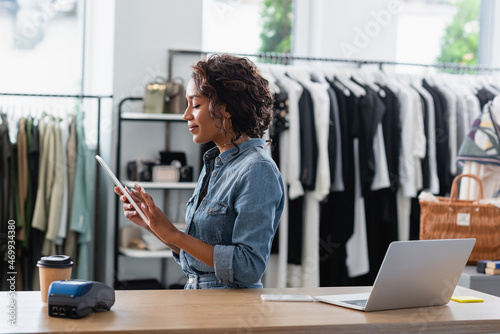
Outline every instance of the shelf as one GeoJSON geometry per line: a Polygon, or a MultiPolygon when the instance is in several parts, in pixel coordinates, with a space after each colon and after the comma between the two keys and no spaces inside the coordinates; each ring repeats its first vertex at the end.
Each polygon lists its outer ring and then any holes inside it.
{"type": "MultiPolygon", "coordinates": [[[[136,181],[128,180],[119,173],[122,167],[123,161],[121,161],[123,133],[123,125],[122,121],[129,124],[136,122],[146,125],[153,125],[156,127],[162,124],[167,126],[161,131],[166,131],[167,139],[165,150],[169,148],[170,122],[177,123],[174,127],[181,126],[187,126],[187,121],[183,119],[184,114],[161,113],[163,114],[144,113],[139,109],[134,109],[136,112],[123,112],[123,103],[127,101],[142,101],[141,97],[128,97],[121,100],[118,106],[118,133],[116,163],[118,170],[117,176],[121,180],[123,185],[129,188],[133,188],[136,181]]],[[[136,249],[125,247],[120,247],[120,243],[121,209],[120,202],[117,196],[115,196],[115,219],[114,268],[116,273],[123,272],[120,268],[120,262],[127,258],[131,260],[138,261],[142,259],[160,259],[162,264],[161,273],[161,281],[165,286],[166,259],[173,258],[173,252],[169,249],[165,249],[163,244],[158,246],[153,240],[149,240],[147,236],[141,235],[145,244],[149,244],[152,250],[144,249],[136,249]]],[[[190,190],[191,192],[196,188],[197,182],[136,182],[142,187],[148,190],[165,191],[165,199],[169,193],[190,190]]],[[[114,286],[120,286],[120,281],[118,275],[114,279],[114,286]]],[[[185,229],[185,224],[175,224],[180,230],[185,229]]],[[[186,139],[190,137],[186,130],[186,139]]]]}
{"type": "MultiPolygon", "coordinates": [[[[137,182],[140,186],[146,189],[195,189],[196,187],[196,182],[137,182]]],[[[134,183],[136,183],[136,181],[132,181],[126,180],[128,181],[123,181],[123,184],[128,187],[134,187],[134,183]]]]}
{"type": "Polygon", "coordinates": [[[140,258],[173,258],[172,252],[170,249],[166,250],[153,251],[149,250],[142,250],[138,249],[124,248],[120,247],[119,249],[122,254],[129,257],[140,258]]]}
{"type": "Polygon", "coordinates": [[[183,118],[183,114],[169,114],[167,113],[163,114],[143,113],[131,112],[126,112],[121,114],[121,120],[148,121],[172,121],[187,122],[183,118]]]}

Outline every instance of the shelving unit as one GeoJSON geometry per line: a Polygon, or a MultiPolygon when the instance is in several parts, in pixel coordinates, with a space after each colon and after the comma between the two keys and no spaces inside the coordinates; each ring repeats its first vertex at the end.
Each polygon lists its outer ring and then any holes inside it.
{"type": "MultiPolygon", "coordinates": [[[[117,131],[118,137],[117,143],[116,166],[116,174],[118,179],[122,180],[123,186],[132,187],[136,181],[124,180],[121,175],[122,165],[122,122],[153,122],[155,123],[162,122],[167,124],[171,122],[186,122],[181,114],[150,114],[139,112],[123,112],[123,105],[128,102],[134,101],[141,102],[143,97],[128,97],[121,100],[118,107],[118,127],[117,131]]],[[[121,285],[119,274],[120,270],[120,256],[140,259],[153,258],[162,259],[162,281],[165,281],[164,276],[166,265],[166,260],[173,257],[171,250],[156,250],[158,251],[124,248],[119,246],[120,222],[120,218],[122,215],[120,202],[118,196],[116,196],[115,203],[115,238],[114,242],[115,246],[114,263],[114,285],[115,289],[119,289],[121,285]]],[[[171,190],[187,190],[196,188],[196,182],[136,182],[141,186],[147,189],[163,190],[167,192],[171,190]]],[[[167,142],[166,149],[170,148],[167,142]]]]}

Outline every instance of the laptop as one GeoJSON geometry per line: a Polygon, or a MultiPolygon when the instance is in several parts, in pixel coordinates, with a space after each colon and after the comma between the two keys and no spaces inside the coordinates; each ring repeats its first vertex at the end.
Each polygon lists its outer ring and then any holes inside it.
{"type": "Polygon", "coordinates": [[[319,301],[363,311],[372,311],[444,305],[449,302],[473,248],[476,240],[472,238],[468,239],[452,239],[401,241],[391,242],[370,293],[312,296],[319,301]]]}

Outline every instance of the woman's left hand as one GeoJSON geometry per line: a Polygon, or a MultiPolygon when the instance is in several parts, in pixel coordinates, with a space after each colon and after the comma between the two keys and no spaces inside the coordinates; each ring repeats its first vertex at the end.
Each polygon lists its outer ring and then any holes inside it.
{"type": "Polygon", "coordinates": [[[161,209],[156,206],[154,202],[152,197],[138,184],[136,182],[134,186],[136,190],[132,193],[142,201],[141,206],[142,210],[149,220],[149,227],[163,242],[168,243],[173,243],[180,231],[175,227],[161,209]]]}

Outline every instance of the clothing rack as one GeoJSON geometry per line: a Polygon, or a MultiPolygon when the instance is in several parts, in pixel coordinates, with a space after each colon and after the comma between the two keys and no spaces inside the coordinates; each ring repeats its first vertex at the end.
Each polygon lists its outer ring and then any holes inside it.
{"type": "MultiPolygon", "coordinates": [[[[406,62],[401,62],[389,60],[379,60],[357,59],[300,56],[288,53],[276,53],[272,52],[258,53],[245,53],[219,52],[196,50],[174,49],[168,49],[167,71],[168,81],[172,80],[175,68],[173,63],[176,56],[187,56],[204,58],[209,55],[214,54],[220,54],[224,53],[242,57],[248,57],[264,63],[288,65],[294,64],[294,61],[315,62],[343,63],[359,67],[367,65],[372,66],[377,66],[381,71],[384,65],[397,66],[404,66],[427,69],[431,68],[447,70],[457,73],[464,73],[471,72],[477,74],[487,74],[500,71],[500,67],[496,67],[484,65],[468,65],[456,63],[435,63],[429,64],[406,62]]],[[[287,261],[286,256],[281,256],[277,259],[278,275],[277,281],[279,286],[286,283],[287,261]]],[[[286,247],[281,248],[282,244],[280,241],[280,254],[289,247],[287,241],[287,235],[282,228],[279,236],[280,240],[285,240],[286,247]]]]}
{"type": "Polygon", "coordinates": [[[170,82],[171,78],[173,63],[173,59],[175,55],[196,55],[205,56],[209,54],[217,54],[226,53],[236,56],[247,57],[251,57],[269,61],[272,63],[288,65],[294,60],[305,61],[331,62],[348,63],[360,66],[365,65],[378,65],[380,69],[384,65],[392,65],[411,66],[433,68],[444,69],[448,69],[456,71],[483,71],[487,72],[492,71],[500,71],[500,67],[494,67],[486,65],[467,65],[456,63],[437,63],[431,64],[415,63],[380,60],[353,59],[343,58],[314,57],[306,56],[299,56],[288,53],[283,53],[267,52],[254,54],[250,53],[213,52],[209,51],[194,50],[170,49],[168,52],[168,79],[170,82]]]}
{"type": "MultiPolygon", "coordinates": [[[[97,100],[97,133],[96,154],[100,155],[100,147],[101,107],[101,103],[103,99],[110,99],[114,97],[111,95],[77,95],[55,94],[40,94],[18,93],[0,93],[0,96],[23,97],[57,98],[70,98],[83,100],[84,99],[97,100]]],[[[96,161],[95,176],[95,189],[94,212],[94,226],[98,228],[100,219],[100,180],[99,165],[96,161]]],[[[105,250],[100,250],[100,243],[98,242],[100,234],[97,228],[94,228],[94,238],[93,236],[94,244],[94,254],[99,254],[105,250]]],[[[94,277],[99,270],[97,261],[94,261],[94,277]]]]}

